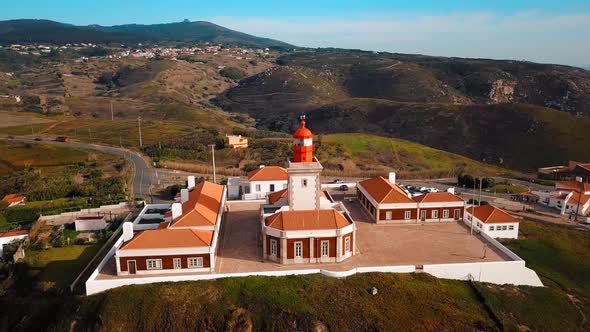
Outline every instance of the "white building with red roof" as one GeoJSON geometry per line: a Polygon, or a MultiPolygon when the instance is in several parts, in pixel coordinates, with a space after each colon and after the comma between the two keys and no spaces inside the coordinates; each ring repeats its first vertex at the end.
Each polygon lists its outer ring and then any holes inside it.
{"type": "Polygon", "coordinates": [[[22,205],[26,204],[26,197],[21,195],[15,194],[10,194],[3,197],[2,201],[6,203],[8,208],[11,207],[22,205]]]}
{"type": "Polygon", "coordinates": [[[355,224],[341,202],[336,203],[331,200],[330,196],[321,190],[320,175],[323,169],[322,165],[313,155],[314,148],[313,141],[313,135],[302,120],[299,128],[293,136],[293,159],[287,162],[287,169],[288,181],[285,189],[278,190],[268,195],[268,204],[261,207],[261,224],[263,243],[263,255],[265,260],[286,264],[332,262],[340,262],[354,255],[355,247],[355,224]]]}
{"type": "Polygon", "coordinates": [[[278,166],[270,166],[260,165],[257,169],[250,171],[247,175],[247,180],[242,180],[239,178],[232,178],[228,179],[228,191],[230,199],[237,199],[248,200],[265,199],[269,193],[287,188],[288,178],[288,174],[285,168],[278,166]]]}
{"type": "Polygon", "coordinates": [[[451,193],[445,192],[433,192],[413,197],[395,183],[395,174],[391,173],[389,179],[380,176],[362,181],[357,184],[357,198],[360,204],[376,223],[398,223],[437,222],[449,222],[461,220],[463,217],[465,206],[465,202],[459,197],[451,193]]]}
{"type": "Polygon", "coordinates": [[[491,205],[484,205],[482,206],[475,206],[469,207],[466,211],[466,223],[477,230],[494,238],[506,238],[517,239],[520,220],[512,216],[503,210],[491,205]]]}
{"type": "MultiPolygon", "coordinates": [[[[165,222],[161,223],[154,229],[149,229],[138,232],[134,232],[132,223],[124,223],[123,228],[123,242],[116,251],[115,258],[118,275],[210,272],[214,271],[218,239],[225,202],[226,190],[224,186],[205,181],[193,187],[181,190],[180,202],[172,203],[170,212],[164,215],[165,222]]],[[[195,183],[189,179],[189,186],[195,183]]]]}
{"type": "Polygon", "coordinates": [[[590,212],[590,183],[584,183],[579,179],[576,180],[557,182],[554,190],[550,192],[537,191],[533,192],[540,197],[539,202],[554,208],[559,209],[562,215],[568,214],[573,215],[589,216],[590,212]]]}
{"type": "Polygon", "coordinates": [[[3,255],[4,247],[9,244],[15,241],[21,240],[27,238],[29,234],[29,230],[15,230],[17,231],[12,231],[4,232],[0,233],[0,257],[3,255]]]}

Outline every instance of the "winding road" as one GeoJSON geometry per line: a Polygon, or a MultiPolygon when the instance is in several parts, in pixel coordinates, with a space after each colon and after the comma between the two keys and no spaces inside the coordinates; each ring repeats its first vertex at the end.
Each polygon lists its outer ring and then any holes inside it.
{"type": "Polygon", "coordinates": [[[140,153],[128,149],[109,146],[70,141],[66,143],[44,139],[39,142],[32,137],[20,136],[12,138],[6,138],[6,140],[30,143],[36,143],[62,145],[65,147],[94,150],[115,155],[122,157],[131,162],[133,168],[132,187],[132,195],[136,197],[148,198],[152,198],[154,203],[168,202],[160,199],[156,196],[151,194],[153,186],[159,185],[161,176],[183,176],[188,173],[171,170],[159,169],[153,168],[146,159],[144,159],[140,153]]]}

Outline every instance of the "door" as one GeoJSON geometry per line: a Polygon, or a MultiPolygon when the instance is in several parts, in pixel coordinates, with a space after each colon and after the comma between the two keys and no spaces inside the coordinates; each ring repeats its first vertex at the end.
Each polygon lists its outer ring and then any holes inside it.
{"type": "Polygon", "coordinates": [[[128,261],[128,268],[129,274],[136,274],[136,261],[134,260],[130,260],[132,261],[128,261]]]}
{"type": "Polygon", "coordinates": [[[270,184],[270,192],[274,192],[275,190],[275,185],[274,184],[270,184]]]}
{"type": "Polygon", "coordinates": [[[454,218],[455,220],[459,220],[460,218],[460,211],[459,209],[455,209],[454,212],[454,218]]]}
{"type": "Polygon", "coordinates": [[[426,221],[426,215],[427,211],[426,210],[422,210],[421,213],[421,220],[422,222],[426,221]]]}

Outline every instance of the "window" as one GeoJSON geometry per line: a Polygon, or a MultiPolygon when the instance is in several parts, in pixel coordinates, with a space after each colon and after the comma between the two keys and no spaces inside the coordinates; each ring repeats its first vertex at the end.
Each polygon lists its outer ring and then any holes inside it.
{"type": "Polygon", "coordinates": [[[350,251],[350,237],[346,237],[345,240],[345,253],[349,253],[350,251]]]}
{"type": "Polygon", "coordinates": [[[514,226],[512,224],[510,227],[509,225],[509,230],[514,230],[514,226]]]}
{"type": "Polygon", "coordinates": [[[431,218],[434,219],[438,219],[438,210],[432,210],[431,214],[431,218]]]}
{"type": "Polygon", "coordinates": [[[502,226],[502,230],[507,230],[507,226],[502,226]]]}
{"type": "Polygon", "coordinates": [[[270,255],[275,256],[277,255],[277,241],[275,239],[271,239],[270,242],[270,255]]]}
{"type": "Polygon", "coordinates": [[[482,227],[482,224],[479,222],[477,222],[477,227],[480,228],[482,227]]]}
{"type": "Polygon", "coordinates": [[[302,242],[295,242],[294,246],[295,256],[297,258],[302,258],[302,242]]]}
{"type": "Polygon", "coordinates": [[[471,215],[469,215],[468,218],[469,221],[473,221],[471,220],[473,219],[471,215]]]}
{"type": "Polygon", "coordinates": [[[391,220],[392,218],[392,212],[390,211],[386,211],[385,215],[385,219],[387,220],[391,220]]]}
{"type": "Polygon", "coordinates": [[[270,192],[274,192],[275,190],[275,185],[274,184],[270,184],[270,192]]]}
{"type": "Polygon", "coordinates": [[[303,188],[307,187],[308,181],[307,183],[307,179],[302,179],[302,187],[305,187],[303,188]]]}
{"type": "Polygon", "coordinates": [[[445,209],[444,211],[443,209],[443,218],[445,219],[449,218],[449,210],[445,209]]]}
{"type": "Polygon", "coordinates": [[[189,269],[190,268],[198,268],[203,267],[203,258],[201,257],[195,257],[193,258],[188,258],[187,260],[189,269]]]}
{"type": "Polygon", "coordinates": [[[181,267],[181,259],[179,258],[174,258],[173,261],[173,265],[174,269],[180,269],[181,267]]]}
{"type": "Polygon", "coordinates": [[[147,260],[146,261],[147,268],[148,270],[157,269],[161,269],[162,264],[161,263],[161,259],[149,259],[147,260]]]}
{"type": "Polygon", "coordinates": [[[323,257],[325,257],[329,256],[329,241],[325,240],[321,241],[321,256],[323,257]]]}
{"type": "Polygon", "coordinates": [[[405,211],[405,220],[407,220],[411,219],[411,211],[405,211]]]}
{"type": "Polygon", "coordinates": [[[258,184],[255,186],[255,191],[258,192],[262,191],[261,190],[261,186],[262,185],[258,184]]]}
{"type": "Polygon", "coordinates": [[[494,231],[494,226],[490,226],[489,229],[490,231],[494,231]]]}

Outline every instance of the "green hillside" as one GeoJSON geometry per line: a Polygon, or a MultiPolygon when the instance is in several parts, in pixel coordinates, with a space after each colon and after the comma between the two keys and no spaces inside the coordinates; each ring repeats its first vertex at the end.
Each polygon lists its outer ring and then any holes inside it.
{"type": "Polygon", "coordinates": [[[372,175],[383,175],[392,170],[396,171],[400,178],[433,178],[454,177],[462,173],[494,175],[504,175],[514,173],[510,171],[480,162],[455,154],[414,143],[405,140],[373,135],[358,134],[338,134],[320,135],[318,139],[317,155],[324,167],[324,173],[328,175],[341,176],[345,175],[366,177],[372,175]]]}
{"type": "MultiPolygon", "coordinates": [[[[187,330],[210,331],[282,331],[286,330],[309,331],[422,331],[588,331],[589,325],[584,317],[590,308],[590,294],[584,278],[590,271],[590,237],[588,232],[561,226],[551,226],[524,221],[520,228],[520,239],[508,241],[507,245],[527,260],[527,264],[537,271],[546,288],[504,286],[438,279],[423,273],[412,274],[378,273],[359,274],[343,279],[337,279],[316,275],[279,277],[255,277],[231,278],[207,281],[163,283],[122,287],[88,297],[65,296],[56,289],[41,295],[19,296],[12,290],[0,299],[6,314],[0,316],[0,330],[21,331],[39,330],[108,331],[170,331],[187,330]],[[372,287],[378,288],[378,295],[369,294],[372,287]]],[[[21,280],[18,287],[24,287],[27,281],[21,280]]],[[[38,276],[47,276],[43,269],[38,276]]]]}

